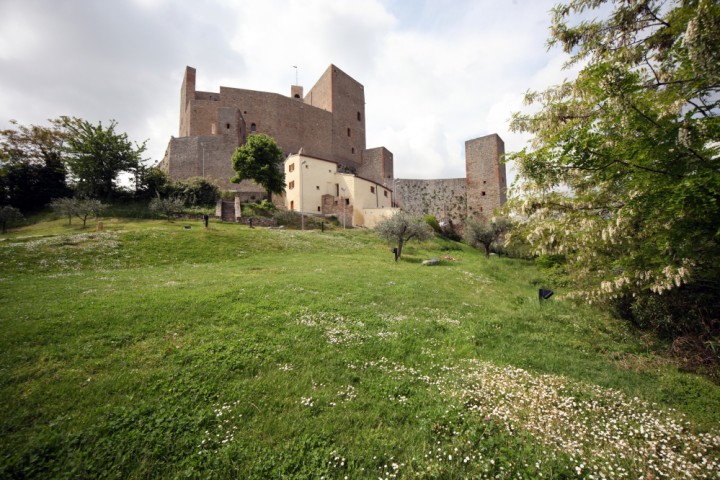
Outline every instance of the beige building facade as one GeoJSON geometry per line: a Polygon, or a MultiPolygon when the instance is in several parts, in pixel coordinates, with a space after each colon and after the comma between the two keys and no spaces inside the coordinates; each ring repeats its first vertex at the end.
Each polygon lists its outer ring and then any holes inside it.
{"type": "Polygon", "coordinates": [[[347,226],[358,226],[373,228],[379,220],[393,214],[397,209],[392,208],[393,197],[391,189],[375,181],[339,171],[338,163],[302,154],[294,154],[287,158],[284,165],[286,182],[285,207],[289,210],[301,212],[309,215],[334,216],[347,226]]]}

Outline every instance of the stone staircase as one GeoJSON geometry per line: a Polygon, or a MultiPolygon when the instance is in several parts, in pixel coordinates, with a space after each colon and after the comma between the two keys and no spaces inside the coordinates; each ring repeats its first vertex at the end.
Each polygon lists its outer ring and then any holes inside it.
{"type": "Polygon", "coordinates": [[[223,222],[231,222],[235,223],[237,221],[235,211],[235,201],[222,201],[221,214],[221,218],[223,222]]]}

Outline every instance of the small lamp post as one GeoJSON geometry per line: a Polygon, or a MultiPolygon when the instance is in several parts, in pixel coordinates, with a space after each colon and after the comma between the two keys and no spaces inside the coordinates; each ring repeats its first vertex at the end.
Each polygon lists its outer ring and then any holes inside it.
{"type": "Polygon", "coordinates": [[[300,198],[301,222],[301,230],[304,230],[304,206],[303,202],[304,196],[304,190],[303,173],[304,167],[307,163],[307,161],[303,160],[300,165],[300,193],[301,191],[300,198]]]}
{"type": "Polygon", "coordinates": [[[346,222],[345,207],[346,203],[345,194],[345,187],[341,187],[341,190],[343,194],[342,198],[343,206],[343,229],[347,228],[346,227],[346,222]]]}

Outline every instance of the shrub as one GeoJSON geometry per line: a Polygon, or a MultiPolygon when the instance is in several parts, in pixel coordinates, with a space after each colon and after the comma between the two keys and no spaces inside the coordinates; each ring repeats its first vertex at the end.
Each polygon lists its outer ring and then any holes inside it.
{"type": "Polygon", "coordinates": [[[162,198],[158,196],[149,202],[149,210],[157,215],[164,216],[170,221],[173,215],[176,215],[182,212],[185,207],[185,199],[176,197],[168,198],[162,198]]]}
{"type": "Polygon", "coordinates": [[[185,203],[190,206],[214,206],[217,200],[221,195],[219,187],[210,180],[200,177],[195,177],[177,182],[166,188],[168,196],[185,198],[185,203]]]}
{"type": "Polygon", "coordinates": [[[423,216],[423,220],[437,233],[442,235],[442,230],[435,215],[430,214],[423,216]]]}

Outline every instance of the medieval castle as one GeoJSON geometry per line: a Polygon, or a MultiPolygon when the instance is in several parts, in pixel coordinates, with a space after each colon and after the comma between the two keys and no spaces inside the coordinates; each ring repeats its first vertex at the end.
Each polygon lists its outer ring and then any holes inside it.
{"type": "Polygon", "coordinates": [[[393,154],[386,147],[366,148],[364,87],[333,64],[304,96],[302,86],[291,85],[290,96],[221,86],[218,93],[196,91],[196,69],[186,67],[180,95],[179,137],[172,137],[160,166],[174,181],[199,176],[211,179],[223,190],[236,192],[236,203],[262,199],[265,191],[250,180],[235,185],[228,180],[234,175],[230,159],[235,150],[253,133],[265,133],[273,137],[288,158],[285,163],[287,194],[275,200],[282,207],[314,214],[337,214],[339,208],[354,211],[350,218],[353,225],[371,227],[377,219],[392,213],[398,207],[420,214],[434,214],[438,219],[461,223],[466,216],[484,217],[505,202],[506,183],[505,166],[499,161],[504,153],[504,144],[497,134],[466,141],[467,178],[443,180],[413,180],[393,179],[393,154]],[[288,180],[298,166],[304,166],[303,175],[288,180]]]}

